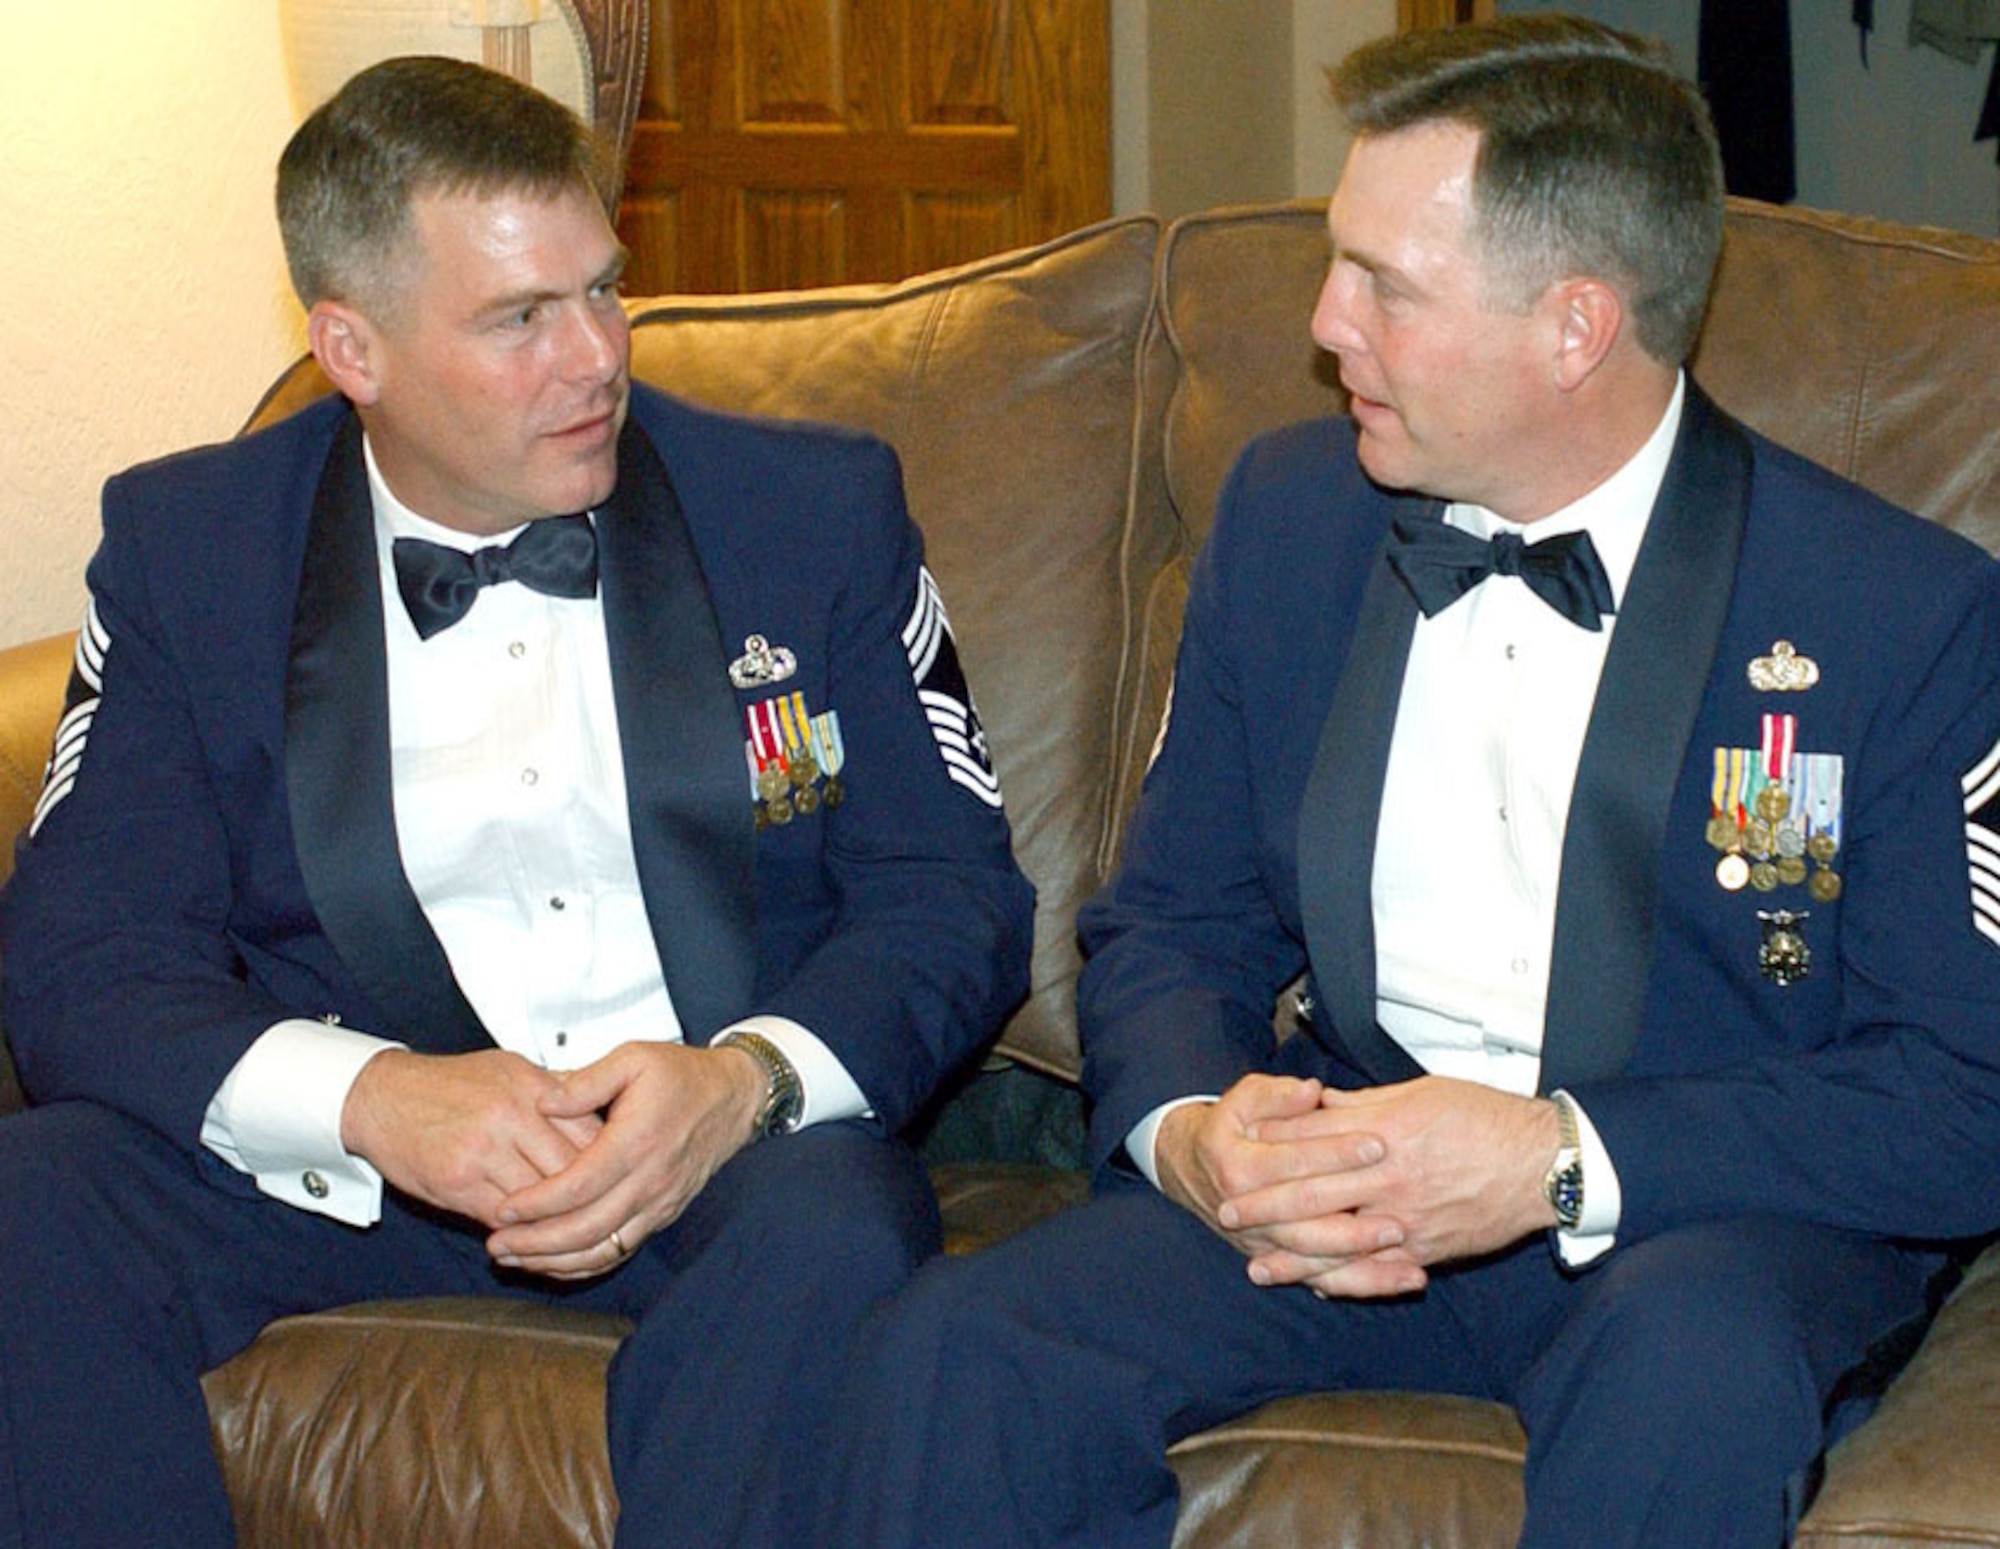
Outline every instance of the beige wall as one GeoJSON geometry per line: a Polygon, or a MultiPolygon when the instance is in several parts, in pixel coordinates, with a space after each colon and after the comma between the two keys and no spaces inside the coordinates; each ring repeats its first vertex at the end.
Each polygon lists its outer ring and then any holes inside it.
{"type": "Polygon", "coordinates": [[[1114,77],[1114,205],[1121,211],[1152,209],[1168,215],[1229,203],[1329,194],[1345,153],[1346,137],[1325,91],[1324,70],[1361,42],[1394,30],[1396,0],[1112,0],[1114,77]]]}
{"type": "Polygon", "coordinates": [[[10,7],[7,46],[0,53],[0,288],[7,301],[0,352],[0,646],[75,626],[83,603],[82,571],[96,540],[98,490],[107,474],[136,461],[233,433],[263,388],[300,345],[270,207],[271,168],[291,126],[275,8],[268,0],[73,3],[10,7]]]}

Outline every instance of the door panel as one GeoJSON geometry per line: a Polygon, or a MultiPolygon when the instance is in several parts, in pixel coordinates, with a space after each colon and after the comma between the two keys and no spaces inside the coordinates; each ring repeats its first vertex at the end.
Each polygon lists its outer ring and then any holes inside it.
{"type": "Polygon", "coordinates": [[[652,47],[628,167],[619,231],[634,255],[627,286],[636,293],[752,290],[892,279],[1052,236],[1103,217],[1109,210],[1109,46],[1107,0],[652,0],[652,47]]]}

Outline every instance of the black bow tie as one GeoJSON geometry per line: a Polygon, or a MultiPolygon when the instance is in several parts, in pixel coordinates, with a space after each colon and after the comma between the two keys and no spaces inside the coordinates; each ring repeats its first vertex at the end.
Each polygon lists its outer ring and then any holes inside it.
{"type": "Polygon", "coordinates": [[[485,546],[469,553],[422,539],[396,538],[392,547],[399,591],[420,638],[427,639],[458,622],[470,610],[480,588],[512,580],[544,594],[568,598],[588,598],[596,592],[598,569],[595,532],[589,517],[581,515],[535,519],[510,544],[485,546]]]}
{"type": "Polygon", "coordinates": [[[1408,587],[1426,617],[1437,614],[1492,574],[1518,576],[1535,594],[1571,622],[1592,632],[1601,629],[1601,616],[1614,612],[1614,599],[1607,573],[1586,531],[1571,532],[1528,544],[1517,534],[1502,532],[1485,541],[1436,519],[1400,517],[1394,521],[1387,555],[1390,565],[1408,587]]]}

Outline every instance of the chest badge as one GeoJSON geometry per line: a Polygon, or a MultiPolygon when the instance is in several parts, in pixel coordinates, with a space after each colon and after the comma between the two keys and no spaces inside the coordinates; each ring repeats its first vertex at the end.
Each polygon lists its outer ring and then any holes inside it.
{"type": "Polygon", "coordinates": [[[1801,928],[1809,912],[1773,911],[1758,911],[1762,937],[1758,954],[1758,966],[1763,976],[1783,988],[1809,975],[1812,955],[1801,928]]]}
{"type": "Polygon", "coordinates": [[[1779,640],[1773,644],[1770,654],[1752,659],[1747,668],[1748,679],[1752,687],[1761,692],[1801,692],[1812,688],[1819,682],[1820,668],[1813,659],[1799,654],[1791,641],[1779,640]]]}
{"type": "Polygon", "coordinates": [[[796,654],[787,647],[770,645],[765,637],[759,634],[752,634],[744,641],[744,654],[731,663],[728,670],[731,683],[737,689],[749,689],[781,682],[791,677],[797,670],[796,654]]]}

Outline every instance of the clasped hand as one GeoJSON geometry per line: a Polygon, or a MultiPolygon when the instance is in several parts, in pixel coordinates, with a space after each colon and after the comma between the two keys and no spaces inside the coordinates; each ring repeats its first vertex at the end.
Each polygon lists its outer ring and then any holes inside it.
{"type": "Polygon", "coordinates": [[[1176,1109],[1161,1124],[1155,1152],[1161,1188],[1245,1254],[1249,1277],[1263,1285],[1303,1284],[1326,1297],[1382,1297],[1421,1291],[1430,1265],[1495,1250],[1553,1223],[1539,1184],[1560,1142],[1553,1104],[1439,1076],[1352,1092],[1325,1088],[1319,1081],[1247,1076],[1216,1102],[1176,1109]]]}
{"type": "Polygon", "coordinates": [[[488,1251],[499,1264],[560,1280],[602,1275],[683,1211],[719,1167],[749,1141],[764,1086],[761,1068],[742,1051],[667,1043],[628,1043],[581,1070],[554,1074],[504,1050],[438,1057],[391,1049],[371,1059],[354,1085],[343,1119],[342,1141],[403,1192],[489,1227],[488,1251]]]}

